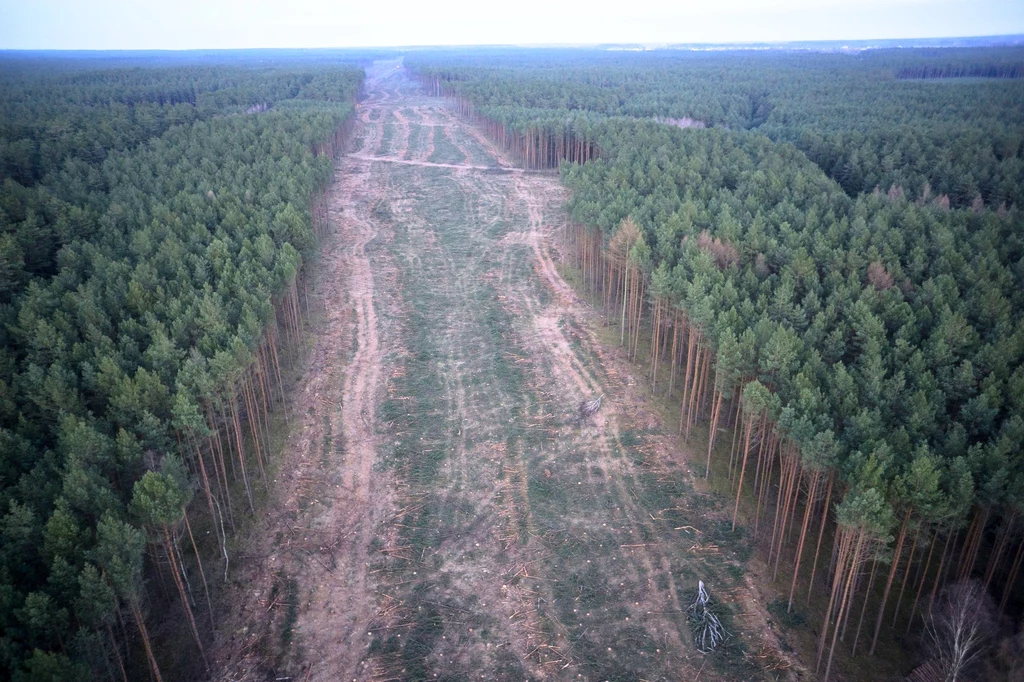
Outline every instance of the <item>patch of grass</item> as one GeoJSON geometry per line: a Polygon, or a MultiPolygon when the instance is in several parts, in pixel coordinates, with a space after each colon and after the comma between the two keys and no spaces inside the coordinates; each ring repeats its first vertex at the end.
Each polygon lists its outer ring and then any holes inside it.
{"type": "Polygon", "coordinates": [[[269,599],[271,603],[280,603],[283,608],[283,614],[278,630],[278,635],[282,650],[282,656],[286,656],[293,640],[294,628],[298,618],[299,596],[299,590],[297,580],[288,576],[283,570],[275,574],[269,599]]]}
{"type": "Polygon", "coordinates": [[[452,133],[456,142],[468,155],[469,163],[480,166],[498,166],[498,162],[480,142],[472,136],[468,134],[461,128],[456,128],[452,133]]]}
{"type": "Polygon", "coordinates": [[[639,625],[626,624],[615,633],[614,638],[582,635],[575,641],[580,670],[585,678],[599,680],[613,680],[627,682],[640,682],[649,678],[647,671],[658,665],[660,659],[664,659],[664,654],[658,651],[658,641],[648,630],[639,625]]]}
{"type": "Polygon", "coordinates": [[[801,628],[806,626],[807,622],[806,614],[799,607],[800,601],[795,599],[794,608],[791,612],[787,612],[788,600],[780,597],[770,602],[767,606],[768,611],[776,618],[779,623],[788,628],[801,628]]]}
{"type": "Polygon", "coordinates": [[[326,466],[328,459],[328,455],[332,452],[333,446],[333,440],[331,426],[331,421],[329,415],[324,414],[322,420],[324,431],[321,458],[321,465],[326,466]]]}
{"type": "Polygon", "coordinates": [[[499,239],[511,231],[511,225],[507,220],[498,219],[489,225],[486,231],[487,236],[493,239],[499,239]]]}
{"type": "Polygon", "coordinates": [[[390,154],[393,150],[394,141],[396,132],[396,124],[389,122],[382,125],[382,134],[380,142],[379,153],[383,155],[390,154]]]}
{"type": "Polygon", "coordinates": [[[422,149],[425,143],[426,134],[424,126],[417,123],[409,123],[409,138],[407,148],[404,157],[407,161],[414,158],[414,154],[422,149]]]}
{"type": "Polygon", "coordinates": [[[641,434],[634,430],[625,430],[620,434],[619,441],[623,447],[635,447],[641,444],[642,438],[641,434]]]}
{"type": "Polygon", "coordinates": [[[375,202],[371,210],[371,213],[376,219],[387,222],[391,222],[394,216],[390,202],[382,198],[375,202]]]}
{"type": "Polygon", "coordinates": [[[434,126],[434,149],[428,160],[434,163],[447,163],[458,164],[466,161],[466,155],[449,139],[443,126],[434,126]]]}
{"type": "Polygon", "coordinates": [[[528,491],[530,504],[545,507],[545,512],[557,515],[568,513],[570,508],[568,492],[565,485],[559,485],[557,481],[542,476],[530,479],[528,491]]]}
{"type": "MultiPolygon", "coordinates": [[[[591,347],[582,341],[587,335],[584,329],[574,320],[568,317],[564,317],[559,320],[559,325],[566,337],[567,337],[577,359],[584,367],[590,373],[604,384],[607,384],[607,377],[600,359],[591,347]]],[[[613,343],[617,344],[617,337],[613,343]]],[[[610,341],[608,345],[613,345],[610,341]]]]}

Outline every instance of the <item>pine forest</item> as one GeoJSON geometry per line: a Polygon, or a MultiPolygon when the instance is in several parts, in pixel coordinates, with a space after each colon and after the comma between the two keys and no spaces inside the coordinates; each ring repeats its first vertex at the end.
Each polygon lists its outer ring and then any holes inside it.
{"type": "MultiPolygon", "coordinates": [[[[316,372],[312,338],[334,319],[316,274],[329,266],[322,244],[366,251],[367,293],[350,284],[334,293],[353,307],[344,319],[382,331],[353,336],[337,381],[345,434],[316,432],[325,453],[355,453],[359,432],[378,443],[369,472],[388,471],[373,520],[350,532],[363,577],[341,579],[336,544],[303,551],[331,577],[374,593],[372,610],[352,609],[363,667],[338,668],[367,679],[671,679],[664,649],[713,660],[707,679],[855,679],[884,659],[909,673],[959,590],[974,589],[970,608],[995,622],[984,655],[954,662],[977,680],[1020,680],[1024,653],[1024,48],[1008,47],[850,50],[636,50],[525,48],[98,55],[0,54],[0,680],[334,679],[313,668],[316,586],[291,582],[282,567],[253,612],[279,614],[260,661],[234,677],[222,649],[253,657],[246,629],[225,630],[229,576],[260,560],[239,538],[264,533],[287,545],[302,515],[270,522],[289,461],[288,435],[321,418],[295,409],[296,377],[316,372]],[[693,637],[658,639],[608,605],[606,621],[588,623],[587,593],[612,574],[608,548],[575,563],[570,523],[549,510],[564,472],[555,456],[587,438],[643,469],[645,431],[590,434],[608,414],[626,423],[625,399],[602,369],[580,369],[566,418],[528,358],[552,338],[569,354],[585,335],[556,310],[557,325],[522,332],[516,317],[547,311],[564,277],[599,322],[597,334],[630,371],[693,480],[674,468],[620,487],[595,514],[626,514],[640,538],[616,539],[617,552],[649,551],[632,576],[656,584],[693,637]],[[463,573],[432,552],[487,521],[492,497],[511,569],[499,582],[519,635],[487,635],[498,627],[471,620],[490,607],[448,599],[463,573]],[[750,644],[762,635],[722,600],[745,579],[757,581],[772,603],[759,606],[805,673],[767,662],[750,644]],[[451,502],[475,481],[465,462],[486,422],[497,492],[451,502]],[[715,574],[677,570],[678,556],[709,546],[744,557],[715,574]],[[334,226],[345,212],[376,230],[355,238],[334,226]],[[709,501],[707,519],[683,502],[683,487],[709,501]],[[527,230],[489,238],[521,209],[527,230]],[[447,494],[429,493],[450,467],[463,466],[447,494]],[[501,416],[466,418],[477,400],[501,416]],[[633,664],[612,653],[619,641],[636,650],[633,664]],[[379,358],[371,375],[355,371],[368,354],[379,358]],[[331,200],[349,182],[351,203],[331,200]],[[502,191],[504,209],[483,194],[502,191]],[[439,235],[415,246],[423,228],[439,235]]],[[[563,502],[588,480],[600,501],[613,471],[586,460],[563,502]]]]}
{"type": "Polygon", "coordinates": [[[254,511],[254,500],[267,485],[268,413],[282,402],[281,364],[299,341],[304,270],[326,218],[323,198],[363,77],[359,67],[282,62],[271,68],[224,64],[165,65],[157,63],[91,65],[74,60],[7,57],[0,64],[0,337],[0,632],[0,678],[71,681],[125,670],[125,644],[138,642],[155,680],[162,679],[147,633],[146,580],[159,568],[184,609],[198,658],[214,615],[207,597],[216,569],[199,561],[189,518],[199,514],[214,540],[209,557],[226,556],[232,527],[254,511]],[[185,561],[193,572],[189,589],[206,595],[194,609],[186,592],[185,561]]]}

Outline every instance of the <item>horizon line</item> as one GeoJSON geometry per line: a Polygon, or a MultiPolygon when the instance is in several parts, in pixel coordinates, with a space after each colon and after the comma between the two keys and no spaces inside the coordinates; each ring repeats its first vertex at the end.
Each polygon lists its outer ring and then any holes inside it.
{"type": "MultiPolygon", "coordinates": [[[[846,45],[864,43],[932,42],[941,41],[988,40],[1015,40],[1007,45],[1024,44],[1024,33],[1003,34],[953,35],[929,37],[773,40],[729,41],[642,42],[638,41],[583,43],[554,42],[546,43],[411,44],[405,45],[347,46],[241,47],[141,48],[0,48],[0,54],[11,53],[174,53],[179,54],[213,52],[231,53],[260,51],[269,52],[302,51],[347,51],[451,49],[508,48],[531,49],[559,48],[568,49],[588,49],[614,47],[641,47],[645,49],[669,49],[694,46],[733,46],[737,47],[803,45],[846,45]]],[[[938,45],[934,47],[980,47],[972,46],[938,45]]]]}

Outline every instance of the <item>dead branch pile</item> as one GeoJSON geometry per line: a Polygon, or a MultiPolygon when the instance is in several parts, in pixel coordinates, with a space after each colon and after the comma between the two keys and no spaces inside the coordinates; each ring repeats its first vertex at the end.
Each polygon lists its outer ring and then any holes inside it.
{"type": "Polygon", "coordinates": [[[709,653],[715,650],[724,640],[728,634],[715,613],[711,610],[710,597],[702,581],[698,581],[698,592],[695,601],[687,610],[695,645],[703,653],[709,653]]]}

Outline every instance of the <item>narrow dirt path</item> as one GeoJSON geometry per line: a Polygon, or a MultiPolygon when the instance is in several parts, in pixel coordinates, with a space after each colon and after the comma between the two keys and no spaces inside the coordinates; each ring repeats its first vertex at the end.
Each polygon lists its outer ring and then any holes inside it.
{"type": "Polygon", "coordinates": [[[273,493],[272,510],[247,544],[237,606],[218,643],[219,679],[392,680],[460,679],[509,680],[719,680],[757,677],[756,641],[742,630],[755,609],[741,571],[748,553],[715,501],[694,491],[675,442],[645,405],[622,353],[598,341],[600,318],[561,277],[554,254],[566,195],[556,176],[520,172],[478,131],[454,117],[440,100],[425,97],[395,62],[379,64],[368,80],[369,98],[361,105],[351,153],[339,162],[331,206],[332,236],[326,243],[311,299],[322,303],[323,317],[314,321],[309,368],[296,387],[287,457],[273,493]],[[722,616],[735,634],[725,652],[706,658],[693,647],[684,609],[701,578],[722,601],[722,616]],[[604,394],[602,410],[580,424],[576,405],[604,394]]]}

